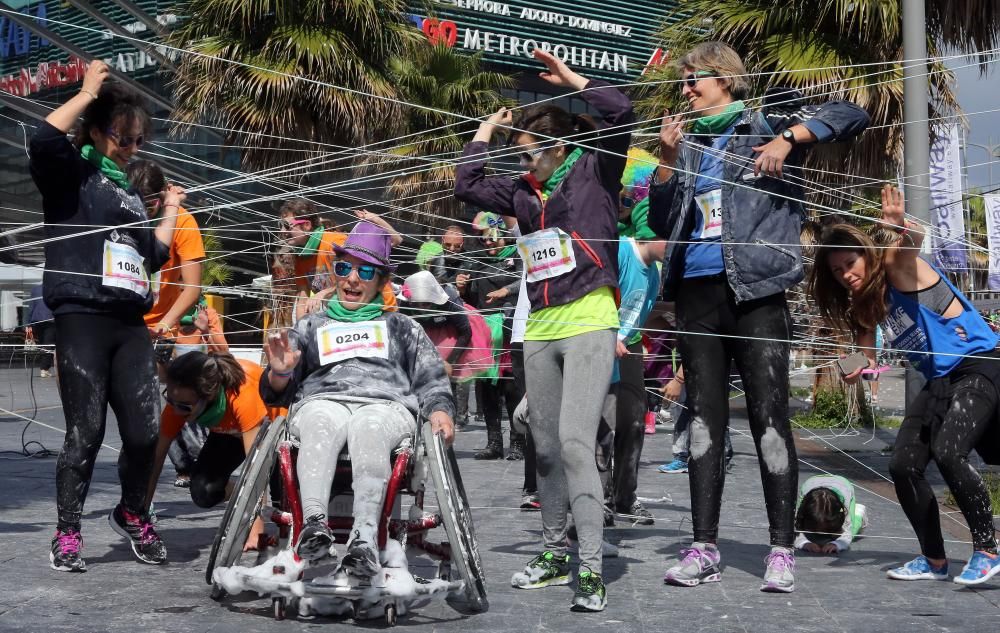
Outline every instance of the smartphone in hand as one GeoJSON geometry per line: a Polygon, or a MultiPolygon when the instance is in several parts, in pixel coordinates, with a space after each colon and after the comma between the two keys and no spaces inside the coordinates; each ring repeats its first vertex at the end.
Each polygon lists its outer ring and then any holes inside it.
{"type": "Polygon", "coordinates": [[[846,376],[851,374],[860,369],[868,366],[868,358],[864,353],[859,351],[838,360],[837,363],[842,375],[846,376]]]}

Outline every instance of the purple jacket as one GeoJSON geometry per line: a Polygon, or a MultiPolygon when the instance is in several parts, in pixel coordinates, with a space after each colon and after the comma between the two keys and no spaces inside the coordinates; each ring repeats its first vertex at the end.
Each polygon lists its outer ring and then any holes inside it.
{"type": "Polygon", "coordinates": [[[625,166],[634,116],[631,101],[616,88],[602,81],[590,80],[581,96],[603,116],[599,128],[614,128],[586,144],[605,151],[585,151],[544,205],[538,192],[525,177],[513,179],[506,176],[486,176],[485,170],[488,147],[486,143],[470,142],[464,147],[463,160],[456,172],[456,197],[468,203],[506,216],[515,215],[523,235],[556,226],[572,236],[576,262],[574,270],[554,278],[526,285],[533,309],[567,304],[602,286],[617,288],[617,227],[620,181],[625,166]]]}

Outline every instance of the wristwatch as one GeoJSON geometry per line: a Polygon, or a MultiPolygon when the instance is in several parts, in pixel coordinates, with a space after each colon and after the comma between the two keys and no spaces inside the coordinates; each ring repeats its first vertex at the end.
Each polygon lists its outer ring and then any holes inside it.
{"type": "Polygon", "coordinates": [[[791,129],[785,129],[781,134],[781,138],[790,143],[794,147],[797,143],[795,136],[791,129]]]}

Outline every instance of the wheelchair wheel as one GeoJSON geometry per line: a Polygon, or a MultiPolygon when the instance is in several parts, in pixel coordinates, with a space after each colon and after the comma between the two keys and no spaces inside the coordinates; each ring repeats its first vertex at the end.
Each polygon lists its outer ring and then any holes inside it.
{"type": "Polygon", "coordinates": [[[445,447],[441,438],[433,433],[429,424],[424,424],[422,429],[424,447],[446,533],[451,547],[451,567],[458,571],[465,584],[465,596],[474,611],[485,611],[488,607],[485,576],[475,535],[471,512],[453,449],[445,447]]]}
{"type": "Polygon", "coordinates": [[[262,497],[267,487],[276,458],[278,444],[287,435],[287,425],[284,417],[270,423],[264,422],[244,463],[242,474],[228,502],[211,550],[205,576],[206,582],[211,585],[213,572],[216,567],[228,567],[238,562],[242,554],[242,549],[251,527],[261,507],[262,497]]]}

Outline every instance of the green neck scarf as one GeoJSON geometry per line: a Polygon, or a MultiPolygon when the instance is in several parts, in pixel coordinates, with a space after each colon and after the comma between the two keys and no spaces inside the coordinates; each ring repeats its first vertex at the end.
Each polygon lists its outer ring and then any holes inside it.
{"type": "Polygon", "coordinates": [[[703,134],[718,135],[726,131],[742,114],[745,109],[744,101],[738,100],[727,105],[723,112],[715,115],[710,115],[701,117],[695,120],[692,125],[692,131],[697,134],[703,134]]]}
{"type": "Polygon", "coordinates": [[[348,310],[340,303],[338,295],[335,292],[328,303],[326,312],[329,317],[337,321],[344,322],[358,322],[372,320],[381,315],[383,307],[383,299],[380,293],[369,303],[355,310],[348,310]]]}
{"type": "Polygon", "coordinates": [[[495,260],[504,260],[513,257],[517,250],[516,245],[510,245],[501,249],[494,257],[495,260]]]}
{"type": "Polygon", "coordinates": [[[562,181],[578,159],[584,154],[582,148],[576,148],[566,157],[560,166],[556,168],[550,178],[543,183],[541,191],[546,200],[562,181]]]}
{"type": "Polygon", "coordinates": [[[225,389],[220,389],[219,393],[214,402],[208,405],[203,413],[195,420],[198,425],[207,428],[212,428],[218,425],[226,411],[227,407],[227,401],[225,389]]]}
{"type": "Polygon", "coordinates": [[[641,240],[650,240],[657,239],[657,237],[648,224],[649,198],[647,197],[635,204],[631,212],[628,224],[621,222],[617,223],[620,236],[625,237],[631,237],[641,240]]]}
{"type": "Polygon", "coordinates": [[[82,147],[80,151],[83,158],[92,164],[105,175],[108,179],[117,184],[124,189],[129,189],[131,185],[126,175],[113,160],[102,154],[91,144],[87,144],[82,147]]]}
{"type": "Polygon", "coordinates": [[[321,226],[312,232],[306,244],[301,249],[298,255],[303,256],[308,256],[316,254],[321,243],[324,230],[325,229],[321,226]]]}

